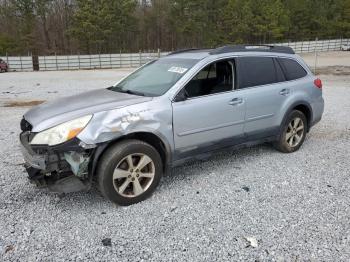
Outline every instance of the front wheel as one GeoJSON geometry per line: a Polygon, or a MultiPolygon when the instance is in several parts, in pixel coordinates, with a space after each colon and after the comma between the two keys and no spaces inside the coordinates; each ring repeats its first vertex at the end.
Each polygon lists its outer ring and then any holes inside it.
{"type": "Polygon", "coordinates": [[[281,132],[278,139],[274,144],[275,148],[280,151],[285,153],[289,153],[297,151],[303,143],[305,139],[307,131],[307,121],[305,116],[302,112],[297,110],[293,110],[288,116],[285,122],[283,127],[281,128],[281,132]]]}
{"type": "Polygon", "coordinates": [[[105,197],[113,202],[124,206],[133,204],[144,200],[149,197],[158,185],[163,172],[162,161],[158,151],[150,145],[142,141],[136,140],[127,140],[120,142],[108,149],[103,155],[99,163],[97,173],[99,189],[105,197]]]}

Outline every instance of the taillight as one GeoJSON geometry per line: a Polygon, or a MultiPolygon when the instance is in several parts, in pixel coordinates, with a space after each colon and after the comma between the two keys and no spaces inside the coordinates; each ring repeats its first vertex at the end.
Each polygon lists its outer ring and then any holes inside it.
{"type": "Polygon", "coordinates": [[[318,78],[314,80],[314,84],[317,88],[322,89],[322,83],[321,79],[318,78]]]}

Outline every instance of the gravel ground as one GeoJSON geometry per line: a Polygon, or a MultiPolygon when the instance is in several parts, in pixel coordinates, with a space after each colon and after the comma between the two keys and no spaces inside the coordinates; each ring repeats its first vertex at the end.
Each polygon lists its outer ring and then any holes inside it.
{"type": "Polygon", "coordinates": [[[311,130],[302,148],[294,154],[284,154],[277,152],[268,144],[219,154],[206,161],[193,162],[173,170],[173,174],[163,178],[161,184],[152,197],[144,202],[128,207],[116,206],[107,201],[95,190],[62,196],[43,190],[39,190],[29,183],[22,165],[22,158],[18,148],[19,122],[27,107],[2,107],[10,100],[46,100],[112,84],[128,71],[102,70],[95,71],[17,73],[0,74],[0,261],[81,261],[86,260],[111,261],[230,261],[234,260],[265,261],[350,261],[350,255],[350,116],[350,76],[322,75],[326,105],[323,120],[311,130]]]}

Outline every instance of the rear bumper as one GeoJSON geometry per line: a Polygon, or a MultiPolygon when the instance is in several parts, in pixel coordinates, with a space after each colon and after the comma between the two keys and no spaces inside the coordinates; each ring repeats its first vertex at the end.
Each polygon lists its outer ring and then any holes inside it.
{"type": "Polygon", "coordinates": [[[89,169],[90,158],[93,150],[87,150],[80,146],[80,141],[77,139],[73,139],[67,142],[57,146],[48,146],[44,145],[36,146],[32,146],[29,142],[34,135],[29,132],[24,132],[20,134],[21,150],[25,163],[25,167],[30,181],[40,187],[47,187],[52,191],[65,193],[78,191],[90,188],[89,169]]]}
{"type": "Polygon", "coordinates": [[[322,118],[322,117],[324,110],[324,100],[322,96],[321,96],[313,103],[312,104],[312,110],[313,114],[312,120],[310,124],[310,128],[311,127],[318,123],[322,118]]]}

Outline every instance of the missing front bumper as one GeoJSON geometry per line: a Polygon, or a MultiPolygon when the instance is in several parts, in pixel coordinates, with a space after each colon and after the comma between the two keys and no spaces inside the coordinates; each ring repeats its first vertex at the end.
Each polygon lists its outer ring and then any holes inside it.
{"type": "Polygon", "coordinates": [[[80,141],[77,139],[73,139],[67,142],[57,146],[31,146],[29,143],[29,138],[30,134],[23,132],[21,135],[21,149],[23,157],[25,161],[25,166],[29,180],[40,188],[47,187],[52,191],[66,193],[84,190],[90,188],[91,180],[89,177],[89,164],[93,149],[85,149],[80,146],[80,141]]]}

